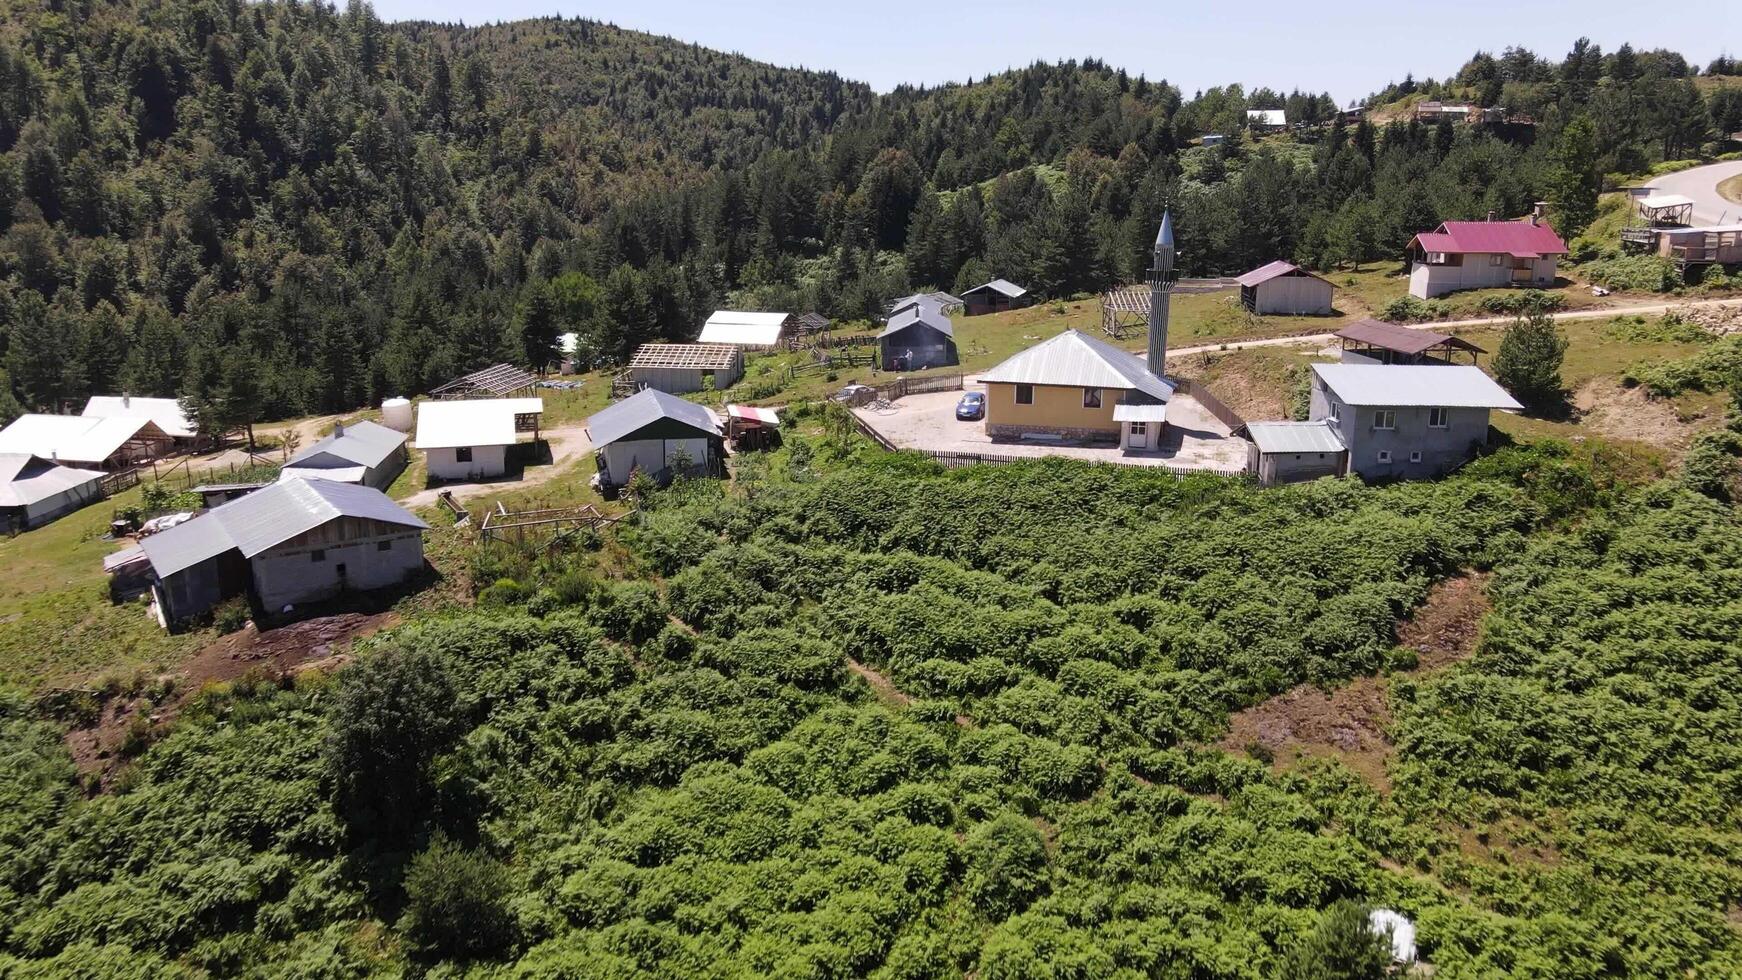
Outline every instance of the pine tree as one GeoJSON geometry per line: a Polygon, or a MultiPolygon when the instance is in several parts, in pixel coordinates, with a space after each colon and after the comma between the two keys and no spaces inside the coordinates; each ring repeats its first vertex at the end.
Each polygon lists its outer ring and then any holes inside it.
{"type": "Polygon", "coordinates": [[[1568,342],[1550,315],[1540,309],[1518,317],[1504,332],[1493,365],[1496,379],[1524,404],[1539,410],[1555,407],[1563,396],[1560,372],[1568,342]]]}
{"type": "Polygon", "coordinates": [[[1595,130],[1588,116],[1580,114],[1570,120],[1557,139],[1552,155],[1553,163],[1549,176],[1549,200],[1554,209],[1554,224],[1561,237],[1569,240],[1577,236],[1594,220],[1601,188],[1601,175],[1598,167],[1595,130]]]}

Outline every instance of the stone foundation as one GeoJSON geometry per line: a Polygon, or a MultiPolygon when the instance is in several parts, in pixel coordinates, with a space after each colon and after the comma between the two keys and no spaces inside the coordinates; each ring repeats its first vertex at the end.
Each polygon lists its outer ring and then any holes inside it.
{"type": "Polygon", "coordinates": [[[995,442],[1019,442],[1025,434],[1043,434],[1056,437],[1069,442],[1117,445],[1120,438],[1119,430],[1023,425],[996,425],[988,423],[985,432],[995,442]]]}

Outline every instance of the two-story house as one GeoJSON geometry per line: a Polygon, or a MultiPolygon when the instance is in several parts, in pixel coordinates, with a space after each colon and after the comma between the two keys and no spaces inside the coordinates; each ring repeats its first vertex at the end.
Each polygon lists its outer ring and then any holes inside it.
{"type": "Polygon", "coordinates": [[[1348,469],[1368,479],[1402,479],[1432,476],[1451,470],[1471,457],[1488,440],[1490,411],[1520,411],[1523,406],[1478,367],[1461,365],[1314,364],[1309,419],[1326,421],[1348,450],[1348,469]]]}

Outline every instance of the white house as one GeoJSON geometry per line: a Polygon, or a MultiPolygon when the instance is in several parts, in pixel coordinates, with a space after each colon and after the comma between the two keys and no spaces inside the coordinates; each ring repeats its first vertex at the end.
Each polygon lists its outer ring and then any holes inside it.
{"type": "Polygon", "coordinates": [[[406,466],[406,434],[368,420],[347,424],[336,424],[332,433],[298,453],[285,463],[280,476],[281,480],[301,478],[330,480],[363,485],[385,490],[406,466]]]}
{"type": "Polygon", "coordinates": [[[422,532],[428,525],[372,488],[329,481],[294,479],[272,485],[219,506],[184,523],[143,539],[141,545],[152,567],[152,591],[160,623],[167,626],[200,615],[230,596],[245,594],[269,614],[348,592],[389,588],[407,580],[423,568],[422,532]]]}
{"type": "Polygon", "coordinates": [[[704,344],[731,344],[748,349],[768,349],[776,347],[793,331],[792,315],[788,313],[716,310],[705,323],[697,342],[704,344]]]}
{"type": "Polygon", "coordinates": [[[1567,245],[1553,230],[1534,215],[1528,221],[1446,221],[1434,231],[1417,234],[1407,247],[1412,263],[1409,294],[1424,300],[1466,289],[1512,286],[1550,287],[1555,283],[1557,258],[1567,254],[1567,245]]]}
{"type": "Polygon", "coordinates": [[[61,466],[31,454],[0,454],[0,533],[15,533],[40,526],[100,499],[105,475],[102,471],[61,466]]]}
{"type": "Polygon", "coordinates": [[[623,486],[637,469],[662,483],[670,479],[678,465],[686,461],[689,471],[716,472],[724,453],[720,423],[709,408],[650,387],[616,403],[587,419],[587,434],[597,452],[600,483],[606,490],[623,486]]]}
{"type": "Polygon", "coordinates": [[[500,477],[507,473],[507,449],[518,441],[517,435],[528,417],[535,419],[543,412],[543,399],[535,398],[427,400],[418,407],[415,445],[425,455],[429,477],[442,480],[475,481],[500,477]]]}

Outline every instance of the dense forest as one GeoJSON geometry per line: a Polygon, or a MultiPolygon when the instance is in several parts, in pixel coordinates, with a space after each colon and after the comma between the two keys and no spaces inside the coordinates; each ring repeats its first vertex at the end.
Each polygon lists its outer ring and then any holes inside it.
{"type": "Polygon", "coordinates": [[[1742,940],[1726,917],[1742,896],[1736,813],[1742,538],[1737,512],[1676,481],[1627,490],[1554,448],[1504,451],[1445,481],[1372,488],[1341,480],[1270,491],[1209,477],[1180,481],[1060,460],[944,473],[931,462],[860,450],[843,471],[837,437],[816,438],[739,493],[688,483],[653,497],[621,538],[551,553],[498,546],[473,557],[478,606],[396,629],[339,676],[219,686],[191,701],[167,736],[143,746],[114,791],[85,797],[57,732],[19,695],[0,695],[0,971],[10,976],[629,976],[1373,978],[1386,964],[1341,965],[1373,904],[1405,910],[1440,978],[1732,976],[1742,969],[1742,940]],[[1207,748],[1233,710],[1298,684],[1410,666],[1391,629],[1439,580],[1496,563],[1494,608],[1474,659],[1394,686],[1398,751],[1387,793],[1324,761],[1279,774],[1260,761],[1207,748]]]}
{"type": "Polygon", "coordinates": [[[1190,273],[1237,271],[1281,255],[1320,265],[1395,257],[1409,234],[1445,218],[1518,213],[1545,197],[1567,231],[1589,220],[1602,174],[1711,151],[1742,125],[1742,92],[1668,51],[1601,51],[1581,40],[1560,63],[1514,48],[1474,57],[1454,79],[1394,84],[1371,102],[1455,94],[1505,101],[1537,122],[1522,130],[1400,124],[1339,126],[1330,95],[1223,87],[1194,94],[1093,61],[1040,64],[972,82],[879,94],[830,73],[783,69],[586,20],[542,19],[479,28],[379,21],[366,4],[69,0],[7,6],[0,36],[0,339],[8,381],[0,387],[0,415],[61,408],[93,392],[179,394],[268,418],[353,407],[389,394],[418,393],[460,371],[498,360],[543,366],[560,332],[580,333],[583,359],[611,362],[651,337],[686,338],[722,302],[863,318],[911,287],[956,288],[1001,274],[1056,297],[1137,278],[1162,207],[1175,208],[1190,273]],[[1285,107],[1300,129],[1279,139],[1241,138],[1247,107],[1285,107]],[[1219,148],[1191,145],[1208,131],[1231,135],[1219,148]]]}

